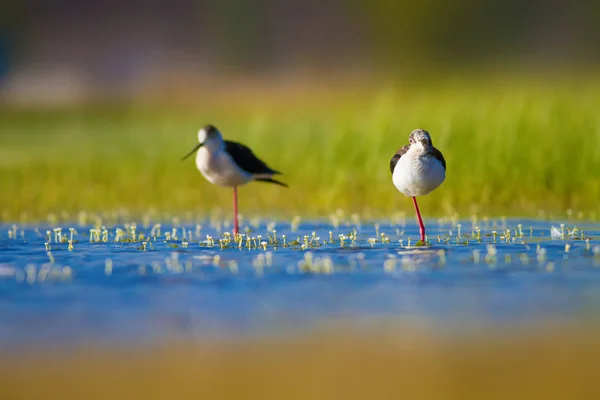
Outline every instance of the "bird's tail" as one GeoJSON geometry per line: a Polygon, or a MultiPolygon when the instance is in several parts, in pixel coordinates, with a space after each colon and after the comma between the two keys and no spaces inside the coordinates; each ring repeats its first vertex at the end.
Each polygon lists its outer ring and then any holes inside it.
{"type": "Polygon", "coordinates": [[[284,187],[288,187],[288,185],[284,183],[271,178],[256,178],[253,180],[257,181],[273,183],[284,187]]]}

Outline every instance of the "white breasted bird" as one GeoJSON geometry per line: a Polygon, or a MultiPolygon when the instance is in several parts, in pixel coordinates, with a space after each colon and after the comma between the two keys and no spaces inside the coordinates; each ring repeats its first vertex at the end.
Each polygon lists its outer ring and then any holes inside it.
{"type": "Polygon", "coordinates": [[[240,143],[223,139],[219,130],[210,124],[203,127],[198,133],[198,139],[199,143],[192,151],[182,158],[182,162],[197,151],[196,160],[196,167],[209,182],[220,186],[233,187],[234,201],[234,234],[239,233],[237,187],[253,181],[268,182],[287,187],[287,185],[272,178],[273,176],[281,173],[268,167],[265,163],[255,156],[251,149],[240,143]]]}
{"type": "Polygon", "coordinates": [[[421,242],[425,244],[426,240],[425,229],[417,202],[416,197],[426,195],[433,191],[441,185],[445,179],[446,173],[446,162],[441,152],[433,146],[430,134],[426,131],[422,129],[414,129],[409,136],[409,145],[405,145],[395,153],[390,162],[390,168],[394,185],[401,193],[412,198],[420,229],[421,242]]]}

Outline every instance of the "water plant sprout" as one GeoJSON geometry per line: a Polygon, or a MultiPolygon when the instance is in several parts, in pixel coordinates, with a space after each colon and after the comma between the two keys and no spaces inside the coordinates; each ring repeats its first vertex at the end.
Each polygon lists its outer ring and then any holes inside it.
{"type": "Polygon", "coordinates": [[[569,266],[573,262],[600,264],[600,243],[593,235],[598,229],[592,225],[586,229],[563,222],[555,227],[550,224],[533,221],[536,225],[523,229],[525,223],[474,217],[470,222],[451,216],[440,218],[433,229],[439,240],[430,249],[419,249],[420,244],[411,237],[405,220],[399,219],[391,223],[369,220],[355,214],[348,216],[336,212],[338,227],[331,225],[299,225],[299,216],[286,221],[254,218],[252,228],[236,236],[227,231],[217,231],[224,221],[213,218],[208,221],[174,217],[169,220],[144,218],[145,223],[109,221],[110,217],[93,214],[79,215],[79,225],[50,225],[47,236],[27,225],[9,225],[0,238],[24,247],[31,258],[26,266],[10,268],[2,272],[28,284],[50,282],[70,282],[80,274],[88,273],[77,264],[82,252],[100,255],[104,277],[121,276],[123,270],[132,275],[198,273],[207,265],[233,274],[246,274],[250,268],[258,278],[268,273],[308,273],[329,275],[360,270],[380,271],[394,275],[399,271],[412,272],[432,268],[458,268],[462,265],[487,266],[492,269],[519,267],[550,273],[569,266]],[[89,240],[78,240],[78,231],[89,229],[89,240]],[[556,250],[558,244],[563,247],[561,251],[556,250]],[[72,235],[62,235],[66,230],[72,235]]]}

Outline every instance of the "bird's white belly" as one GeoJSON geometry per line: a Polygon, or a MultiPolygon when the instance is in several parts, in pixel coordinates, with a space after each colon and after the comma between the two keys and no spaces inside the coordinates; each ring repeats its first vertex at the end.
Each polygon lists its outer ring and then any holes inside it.
{"type": "Polygon", "coordinates": [[[429,193],[441,185],[445,178],[445,170],[440,161],[430,156],[417,156],[408,152],[398,160],[398,162],[393,173],[393,183],[400,192],[411,197],[425,195],[429,193]]]}
{"type": "Polygon", "coordinates": [[[196,165],[198,169],[207,180],[213,184],[224,186],[237,186],[245,184],[252,180],[252,175],[238,167],[228,154],[224,152],[220,152],[212,154],[206,150],[201,148],[198,152],[196,159],[196,165]]]}

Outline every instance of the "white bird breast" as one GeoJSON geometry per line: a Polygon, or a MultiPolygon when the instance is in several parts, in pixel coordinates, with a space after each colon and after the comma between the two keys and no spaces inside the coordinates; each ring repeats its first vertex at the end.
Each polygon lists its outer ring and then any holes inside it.
{"type": "Polygon", "coordinates": [[[241,169],[233,160],[228,153],[224,151],[220,151],[212,153],[206,149],[202,148],[198,150],[196,158],[196,165],[198,169],[207,180],[212,183],[221,186],[239,186],[250,182],[253,178],[251,174],[241,169]]]}
{"type": "Polygon", "coordinates": [[[393,176],[393,183],[400,192],[407,196],[414,197],[428,194],[442,184],[445,179],[445,170],[441,162],[431,155],[419,154],[416,150],[411,149],[399,159],[394,169],[393,176]]]}

